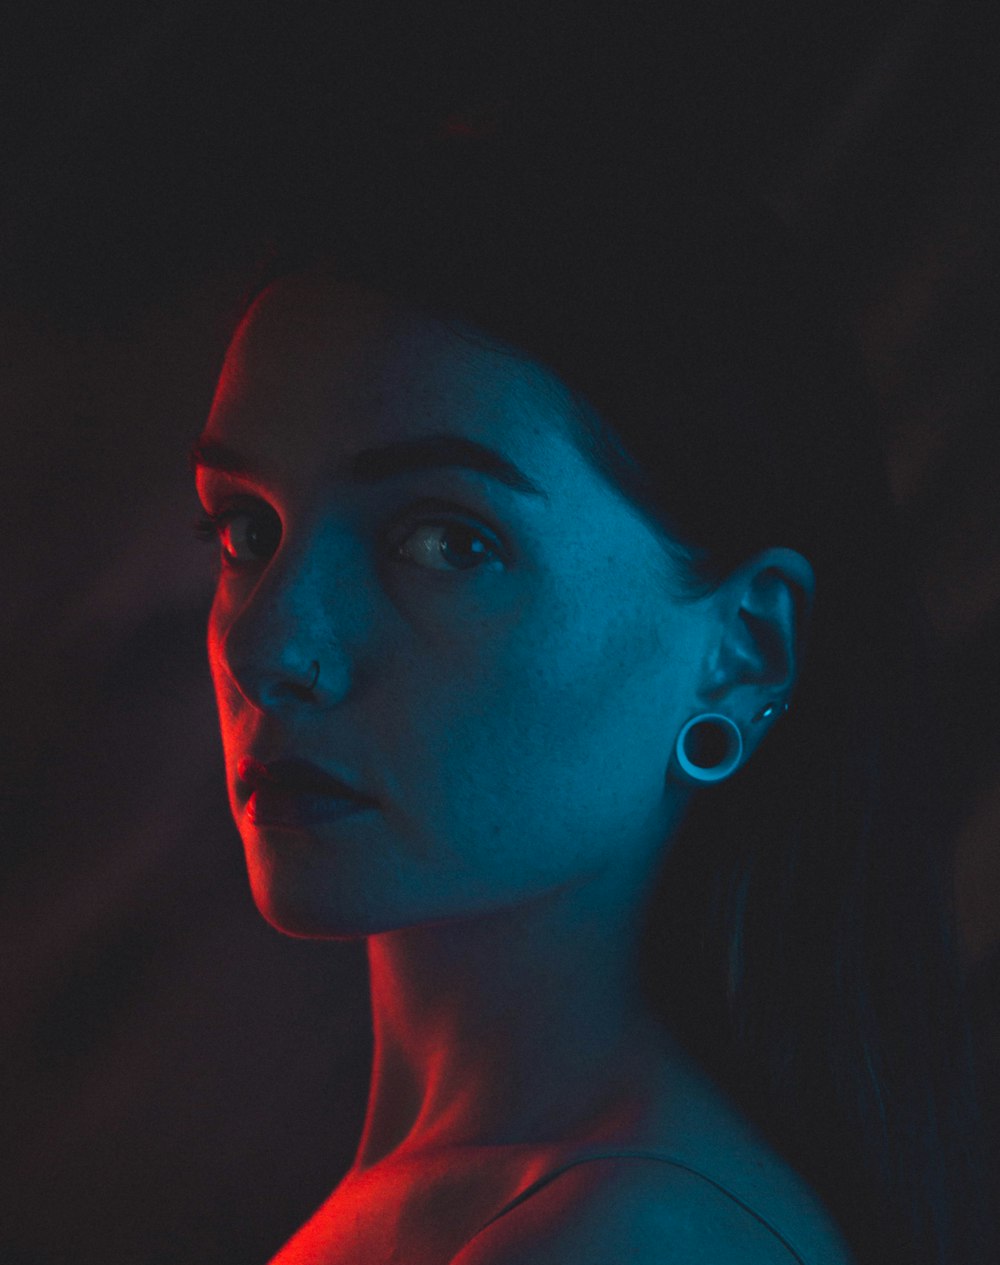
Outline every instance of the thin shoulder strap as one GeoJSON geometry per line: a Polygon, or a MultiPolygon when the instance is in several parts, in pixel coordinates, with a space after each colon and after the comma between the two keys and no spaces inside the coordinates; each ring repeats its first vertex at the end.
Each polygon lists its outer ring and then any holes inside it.
{"type": "Polygon", "coordinates": [[[798,1265],[807,1265],[794,1248],[773,1224],[717,1181],[706,1174],[686,1164],[658,1153],[645,1151],[613,1151],[611,1152],[590,1154],[576,1158],[536,1180],[510,1201],[471,1237],[475,1238],[501,1217],[511,1211],[569,1169],[585,1163],[606,1159],[650,1159],[659,1161],[690,1173],[706,1181],[750,1215],[778,1239],[798,1265]]]}

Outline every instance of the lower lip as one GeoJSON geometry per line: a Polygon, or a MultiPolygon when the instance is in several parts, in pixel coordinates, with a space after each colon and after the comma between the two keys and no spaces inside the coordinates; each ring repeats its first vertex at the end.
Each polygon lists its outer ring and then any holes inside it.
{"type": "Polygon", "coordinates": [[[335,795],[291,791],[263,786],[253,792],[247,804],[247,818],[252,824],[263,827],[305,828],[317,824],[337,821],[371,809],[371,804],[335,795]]]}

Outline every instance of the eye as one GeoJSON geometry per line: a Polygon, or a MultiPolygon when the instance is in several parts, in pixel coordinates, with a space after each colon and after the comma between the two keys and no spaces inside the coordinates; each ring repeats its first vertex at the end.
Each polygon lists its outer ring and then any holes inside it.
{"type": "Polygon", "coordinates": [[[237,569],[267,559],[275,552],[281,537],[281,523],[274,511],[258,504],[252,506],[232,505],[216,513],[207,513],[195,523],[196,536],[205,541],[218,540],[221,548],[221,560],[224,568],[237,569]]]}
{"type": "Polygon", "coordinates": [[[500,570],[502,565],[498,549],[493,547],[484,533],[461,521],[439,520],[419,523],[397,548],[398,555],[423,568],[445,573],[478,569],[500,570]]]}

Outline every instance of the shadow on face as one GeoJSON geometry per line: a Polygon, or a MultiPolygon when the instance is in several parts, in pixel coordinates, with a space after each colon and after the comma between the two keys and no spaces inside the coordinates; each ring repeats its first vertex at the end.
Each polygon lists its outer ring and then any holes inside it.
{"type": "Polygon", "coordinates": [[[267,919],[294,935],[351,936],[522,907],[549,894],[573,889],[594,906],[633,898],[662,847],[680,801],[663,781],[674,735],[690,711],[707,629],[705,610],[670,594],[662,540],[633,506],[587,462],[575,442],[572,396],[546,369],[466,328],[450,327],[355,287],[316,274],[279,281],[260,297],[234,339],[198,451],[198,491],[220,542],[220,573],[209,627],[209,649],[225,751],[232,809],[245,844],[254,896],[267,919]],[[345,811],[343,800],[303,784],[270,801],[239,773],[247,762],[305,761],[371,799],[365,811],[345,811]]]}

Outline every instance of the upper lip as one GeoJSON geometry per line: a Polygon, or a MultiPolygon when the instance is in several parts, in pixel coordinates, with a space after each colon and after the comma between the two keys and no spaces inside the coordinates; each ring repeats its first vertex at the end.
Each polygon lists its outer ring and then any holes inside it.
{"type": "Polygon", "coordinates": [[[357,790],[345,780],[304,759],[294,758],[277,759],[265,763],[251,756],[244,756],[237,762],[237,776],[253,790],[265,784],[282,790],[318,793],[352,798],[360,802],[374,804],[374,800],[357,790]]]}

